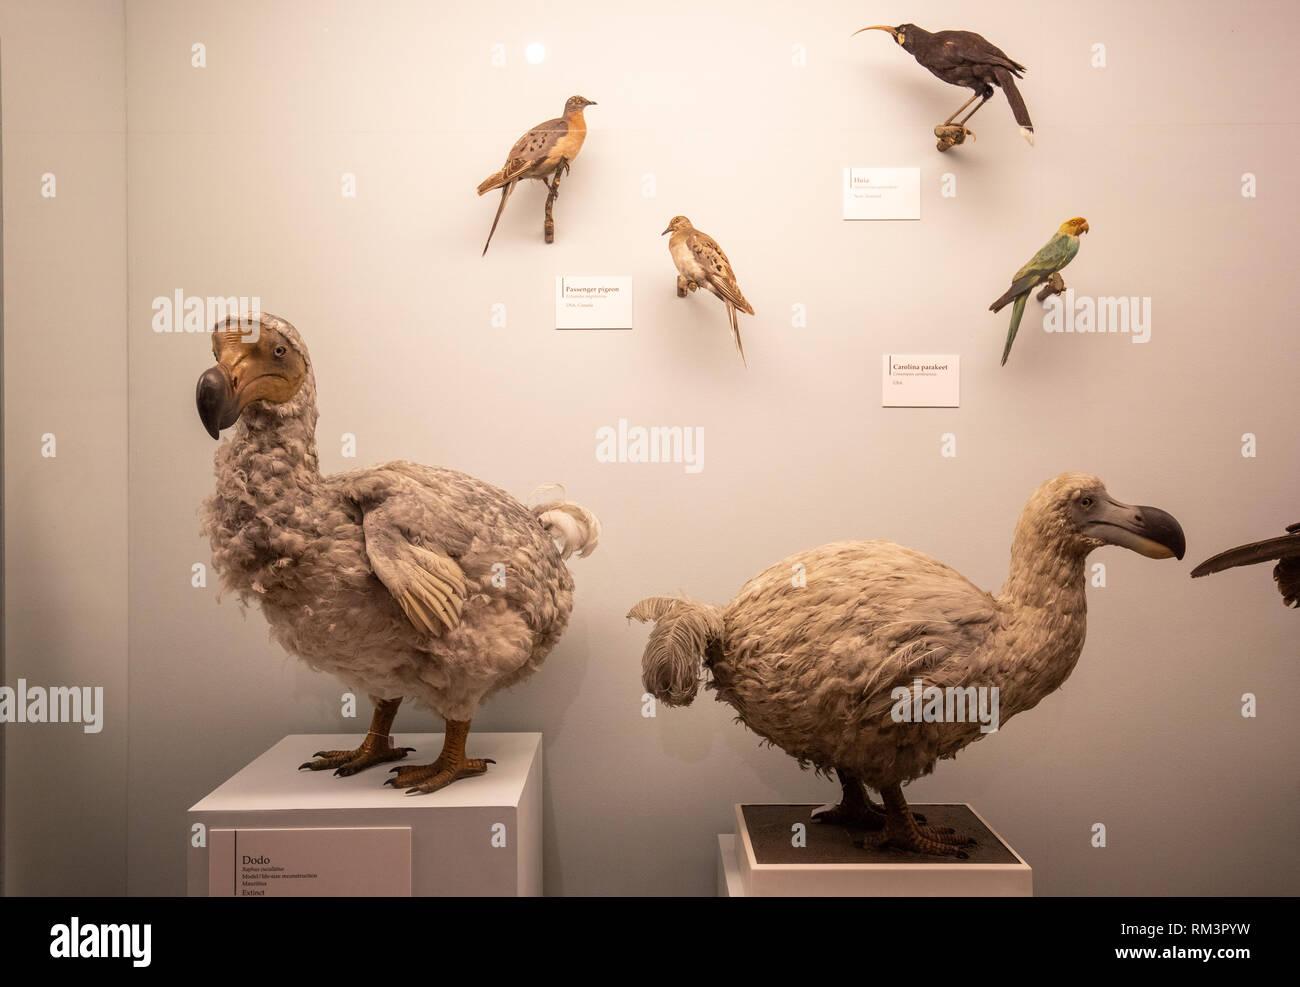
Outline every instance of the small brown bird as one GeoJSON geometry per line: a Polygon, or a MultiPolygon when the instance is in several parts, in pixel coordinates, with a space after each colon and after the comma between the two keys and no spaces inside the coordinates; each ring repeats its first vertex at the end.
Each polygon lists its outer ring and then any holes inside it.
{"type": "Polygon", "coordinates": [[[679,272],[677,280],[677,296],[683,298],[702,285],[725,303],[732,333],[743,363],[747,366],[737,320],[737,310],[753,316],[754,310],[741,293],[733,268],[719,244],[710,236],[694,228],[687,216],[678,216],[673,218],[661,235],[671,234],[669,247],[672,258],[679,272]]]}
{"type": "Polygon", "coordinates": [[[1277,560],[1273,575],[1286,607],[1300,607],[1300,522],[1288,526],[1286,535],[1237,547],[1218,554],[1206,560],[1192,570],[1191,577],[1196,578],[1235,567],[1256,564],[1260,562],[1277,560]]]}
{"type": "Polygon", "coordinates": [[[548,184],[549,193],[546,199],[544,229],[545,242],[552,243],[554,239],[553,204],[557,196],[561,174],[567,172],[583,145],[587,130],[583,112],[585,107],[596,103],[576,94],[567,100],[562,117],[541,123],[523,135],[513,146],[502,169],[485,179],[477,188],[479,196],[498,188],[502,190],[501,200],[483,251],[485,255],[507,201],[518,182],[524,179],[535,179],[548,184]]]}

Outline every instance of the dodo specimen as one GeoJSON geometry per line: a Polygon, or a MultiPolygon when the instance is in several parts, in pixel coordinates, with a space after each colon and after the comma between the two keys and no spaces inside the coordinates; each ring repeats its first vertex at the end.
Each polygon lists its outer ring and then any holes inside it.
{"type": "Polygon", "coordinates": [[[214,439],[233,425],[232,441],[220,443],[215,456],[216,492],[203,504],[203,523],[223,585],[246,602],[257,600],[277,642],[317,670],[332,673],[352,691],[369,693],[376,706],[370,730],[357,749],[318,752],[304,767],[348,776],[372,765],[404,758],[411,749],[394,745],[390,733],[399,704],[407,696],[446,719],[445,748],[432,764],[400,766],[389,783],[413,793],[433,792],[458,779],[483,772],[490,760],[466,756],[466,738],[476,709],[484,698],[533,674],[557,642],[571,613],[573,584],[563,559],[594,550],[601,527],[593,514],[562,499],[529,509],[500,489],[453,470],[400,462],[325,476],[319,471],[315,433],[317,418],[316,386],[307,349],[293,325],[268,313],[247,317],[232,316],[213,329],[215,364],[199,378],[196,397],[200,419],[214,439]]]}
{"type": "Polygon", "coordinates": [[[1083,651],[1086,621],[1085,558],[1093,549],[1113,543],[1153,558],[1184,557],[1185,540],[1177,520],[1159,509],[1119,504],[1095,476],[1067,472],[1043,484],[1030,498],[1016,525],[1008,580],[996,597],[979,589],[954,570],[921,553],[884,541],[842,541],[789,557],[751,579],[728,606],[718,607],[674,597],[651,597],[635,605],[628,617],[655,621],[643,658],[644,688],[668,705],[688,705],[696,695],[704,666],[719,700],[731,704],[747,726],[806,765],[838,773],[843,800],[820,819],[881,831],[883,844],[926,854],[961,854],[962,835],[922,826],[908,808],[901,787],[984,735],[974,715],[964,721],[903,722],[896,715],[898,696],[911,693],[918,679],[926,690],[998,689],[1000,723],[1036,704],[1063,684],[1083,651]],[[866,788],[882,793],[883,810],[870,799],[866,788]]]}

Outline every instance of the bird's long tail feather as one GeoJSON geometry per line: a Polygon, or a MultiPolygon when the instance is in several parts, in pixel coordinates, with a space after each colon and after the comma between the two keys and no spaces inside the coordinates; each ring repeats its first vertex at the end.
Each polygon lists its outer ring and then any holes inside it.
{"type": "Polygon", "coordinates": [[[516,183],[512,182],[505,185],[502,189],[502,195],[497,211],[481,256],[485,256],[504,209],[506,203],[516,183]]]}
{"type": "Polygon", "coordinates": [[[477,193],[481,196],[505,184],[505,169],[502,169],[482,181],[477,187],[477,193]]]}
{"type": "Polygon", "coordinates": [[[1016,298],[1013,308],[1001,362],[1001,365],[1005,366],[1011,349],[1019,328],[1028,298],[1027,292],[1016,298]]]}
{"type": "Polygon", "coordinates": [[[641,601],[630,610],[627,617],[641,622],[654,621],[655,625],[648,639],[642,662],[642,680],[645,690],[669,706],[688,706],[697,695],[706,653],[711,646],[722,644],[724,627],[721,608],[676,597],[651,597],[641,601]]]}
{"type": "Polygon", "coordinates": [[[555,541],[564,560],[576,553],[581,558],[591,554],[597,546],[602,527],[598,518],[591,512],[572,502],[565,500],[554,500],[538,505],[532,509],[540,524],[555,541]]]}
{"type": "Polygon", "coordinates": [[[1019,91],[1012,73],[1004,67],[998,65],[995,69],[995,76],[999,85],[1003,89],[1016,121],[1020,127],[1023,135],[1032,146],[1034,128],[1025,103],[1019,91]]]}
{"type": "Polygon", "coordinates": [[[736,307],[732,303],[728,302],[726,306],[729,318],[732,334],[739,353],[742,358],[742,362],[747,370],[747,361],[745,357],[741,335],[738,326],[738,319],[736,307]]]}

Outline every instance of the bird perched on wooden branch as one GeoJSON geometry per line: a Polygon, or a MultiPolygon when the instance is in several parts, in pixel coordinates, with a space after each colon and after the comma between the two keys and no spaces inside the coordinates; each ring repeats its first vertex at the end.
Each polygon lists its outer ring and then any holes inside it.
{"type": "Polygon", "coordinates": [[[318,466],[316,385],[307,347],[291,323],[268,314],[227,319],[212,334],[216,363],[199,378],[196,395],[199,417],[212,438],[233,427],[232,439],[219,445],[215,456],[216,491],[203,505],[203,524],[223,586],[245,602],[258,601],[276,642],[317,670],[332,673],[355,693],[369,694],[376,705],[370,730],[357,749],[320,751],[301,767],[350,775],[373,765],[403,759],[411,749],[394,745],[390,733],[399,704],[408,696],[448,721],[443,751],[432,764],[399,767],[390,783],[414,793],[434,792],[456,780],[485,772],[491,760],[466,756],[466,736],[480,702],[535,672],[563,633],[572,607],[574,584],[564,559],[591,554],[601,529],[593,514],[561,498],[530,508],[490,484],[456,471],[401,461],[324,476],[318,466]]]}
{"type": "Polygon", "coordinates": [[[1300,607],[1300,522],[1288,526],[1286,535],[1237,547],[1211,557],[1192,570],[1191,576],[1195,578],[1222,571],[1230,568],[1277,560],[1273,575],[1285,606],[1300,607]]]}
{"type": "Polygon", "coordinates": [[[585,107],[598,104],[579,95],[567,99],[562,117],[541,123],[523,135],[513,146],[502,169],[485,179],[477,188],[479,196],[498,188],[502,190],[501,200],[482,254],[485,255],[506,203],[518,182],[525,179],[534,179],[546,183],[549,190],[545,205],[544,236],[546,244],[554,241],[553,205],[557,196],[561,176],[568,170],[584,144],[587,129],[583,112],[585,107]]]}
{"type": "Polygon", "coordinates": [[[1005,365],[1022,319],[1028,296],[1035,286],[1044,285],[1037,298],[1041,302],[1051,295],[1064,292],[1065,284],[1059,272],[1074,258],[1079,249],[1081,234],[1089,231],[1090,227],[1084,217],[1074,217],[1061,225],[1055,235],[1023,266],[1017,271],[1008,290],[989,306],[994,314],[1014,299],[1014,304],[1001,362],[1005,365]]]}
{"type": "Polygon", "coordinates": [[[729,605],[713,606],[675,597],[651,597],[632,607],[629,618],[655,622],[643,656],[643,687],[668,705],[688,705],[696,695],[702,675],[747,726],[806,765],[837,773],[844,792],[841,804],[818,818],[883,832],[884,843],[928,855],[959,854],[963,836],[920,826],[903,797],[902,784],[931,772],[939,758],[949,758],[1058,689],[1074,669],[1084,646],[1086,624],[1085,559],[1093,549],[1115,544],[1152,558],[1183,558],[1186,540],[1177,521],[1163,510],[1119,504],[1097,477],[1069,472],[1046,482],[1030,497],[1015,528],[1008,579],[997,596],[981,591],[954,570],[919,552],[884,541],[835,542],[785,559],[748,581],[729,605]],[[938,689],[946,715],[904,716],[918,690],[930,704],[930,688],[938,689]],[[966,711],[983,689],[993,716],[954,716],[958,689],[966,711]],[[882,792],[884,809],[869,800],[867,787],[882,792]]]}
{"type": "Polygon", "coordinates": [[[967,134],[975,135],[964,125],[994,94],[994,84],[1003,89],[1022,134],[1029,144],[1033,144],[1033,127],[1027,108],[1015,82],[1026,69],[980,35],[972,32],[947,30],[931,33],[912,24],[903,24],[896,27],[876,25],[859,29],[855,34],[868,30],[880,30],[890,33],[899,45],[935,76],[948,83],[973,90],[975,94],[935,130],[939,150],[944,151],[964,141],[967,134]],[[976,100],[980,100],[962,119],[954,122],[955,118],[976,100]]]}
{"type": "Polygon", "coordinates": [[[724,302],[734,340],[743,362],[747,366],[737,319],[737,310],[753,316],[754,310],[741,293],[734,270],[719,244],[710,236],[694,228],[687,216],[672,217],[662,235],[672,234],[669,241],[670,254],[679,273],[677,280],[677,296],[684,298],[691,291],[703,286],[724,302]]]}

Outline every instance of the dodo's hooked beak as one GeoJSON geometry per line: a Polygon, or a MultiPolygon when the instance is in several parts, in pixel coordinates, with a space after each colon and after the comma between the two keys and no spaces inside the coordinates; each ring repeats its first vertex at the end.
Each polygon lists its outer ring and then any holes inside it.
{"type": "Polygon", "coordinates": [[[1127,548],[1149,558],[1162,559],[1171,557],[1182,560],[1186,551],[1185,535],[1178,521],[1168,513],[1155,507],[1126,505],[1107,498],[1094,515],[1080,526],[1083,533],[1107,543],[1127,548]]]}
{"type": "Polygon", "coordinates": [[[217,364],[205,371],[198,380],[196,391],[196,403],[200,419],[206,430],[213,439],[219,439],[221,430],[231,426],[238,420],[241,410],[227,370],[222,364],[217,364]]]}
{"type": "Polygon", "coordinates": [[[894,26],[882,25],[872,25],[874,26],[865,27],[854,32],[852,36],[856,36],[856,34],[869,30],[878,30],[885,31],[891,34],[897,42],[899,39],[899,33],[894,26]]]}

